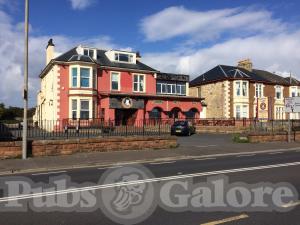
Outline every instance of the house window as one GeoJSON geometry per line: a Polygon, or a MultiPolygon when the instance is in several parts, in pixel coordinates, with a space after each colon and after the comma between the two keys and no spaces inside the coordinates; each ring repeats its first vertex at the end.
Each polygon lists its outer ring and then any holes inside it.
{"type": "Polygon", "coordinates": [[[246,81],[243,81],[242,84],[242,96],[245,97],[248,95],[247,93],[248,91],[247,85],[248,86],[246,81]]]}
{"type": "Polygon", "coordinates": [[[77,87],[77,68],[72,68],[72,87],[77,87]]]}
{"type": "Polygon", "coordinates": [[[80,86],[83,87],[90,87],[90,69],[88,68],[80,68],[80,86]]]}
{"type": "Polygon", "coordinates": [[[136,73],[133,77],[133,91],[136,92],[144,92],[145,83],[144,79],[144,75],[136,75],[136,73]]]}
{"type": "Polygon", "coordinates": [[[132,63],[133,61],[133,55],[131,54],[119,53],[115,53],[115,61],[123,62],[127,62],[132,63]]]}
{"type": "Polygon", "coordinates": [[[94,58],[94,54],[96,54],[93,52],[96,52],[92,49],[84,49],[84,55],[89,56],[92,58],[94,58]]]}
{"type": "Polygon", "coordinates": [[[93,88],[96,89],[97,89],[97,69],[93,69],[93,88]]]}
{"type": "Polygon", "coordinates": [[[80,118],[83,119],[89,119],[89,100],[80,100],[80,118]]]}
{"type": "Polygon", "coordinates": [[[77,101],[78,100],[74,99],[72,101],[72,119],[77,119],[77,101]]]}
{"type": "Polygon", "coordinates": [[[282,87],[281,86],[277,86],[275,87],[276,99],[282,99],[282,87]]]}
{"type": "Polygon", "coordinates": [[[242,116],[243,118],[247,118],[248,116],[248,109],[247,105],[243,105],[242,108],[242,116]]]}
{"type": "Polygon", "coordinates": [[[120,88],[120,83],[119,85],[120,81],[120,74],[115,72],[114,72],[112,73],[111,74],[111,90],[117,90],[117,92],[120,88]]]}
{"type": "Polygon", "coordinates": [[[177,84],[176,88],[177,90],[176,91],[178,95],[186,95],[186,84],[177,84]]]}
{"type": "Polygon", "coordinates": [[[238,81],[234,84],[236,84],[236,96],[240,96],[241,94],[241,83],[242,82],[238,81]]]}
{"type": "Polygon", "coordinates": [[[236,118],[239,119],[241,118],[241,109],[240,105],[237,105],[236,108],[236,118]]]}
{"type": "Polygon", "coordinates": [[[255,93],[255,97],[258,98],[262,98],[263,97],[263,93],[262,84],[255,84],[255,91],[256,89],[255,93]]]}
{"type": "Polygon", "coordinates": [[[297,87],[291,87],[291,97],[296,97],[297,95],[297,87]]]}
{"type": "Polygon", "coordinates": [[[175,94],[176,92],[176,84],[167,84],[167,94],[175,94]]]}

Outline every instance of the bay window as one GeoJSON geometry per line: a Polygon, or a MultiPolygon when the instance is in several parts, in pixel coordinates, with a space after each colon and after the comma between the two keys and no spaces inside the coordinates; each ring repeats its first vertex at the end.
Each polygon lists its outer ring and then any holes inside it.
{"type": "Polygon", "coordinates": [[[297,95],[297,87],[291,87],[291,97],[296,97],[297,95]]]}
{"type": "Polygon", "coordinates": [[[92,69],[87,67],[73,66],[72,65],[70,72],[71,73],[70,80],[70,86],[73,88],[90,88],[94,85],[90,84],[94,81],[91,78],[91,73],[92,69]]]}
{"type": "Polygon", "coordinates": [[[111,75],[111,90],[114,90],[119,91],[120,89],[120,73],[116,72],[112,72],[111,75]]]}
{"type": "Polygon", "coordinates": [[[78,100],[74,99],[72,101],[72,107],[71,105],[72,109],[72,119],[77,119],[77,101],[78,100]]]}
{"type": "Polygon", "coordinates": [[[86,88],[90,87],[90,69],[88,68],[80,68],[80,87],[82,87],[86,88]]]}
{"type": "Polygon", "coordinates": [[[80,100],[80,119],[89,119],[89,100],[80,100]]]}
{"type": "Polygon", "coordinates": [[[145,90],[145,79],[144,75],[142,75],[134,74],[133,77],[133,91],[136,92],[144,92],[145,90]]]}

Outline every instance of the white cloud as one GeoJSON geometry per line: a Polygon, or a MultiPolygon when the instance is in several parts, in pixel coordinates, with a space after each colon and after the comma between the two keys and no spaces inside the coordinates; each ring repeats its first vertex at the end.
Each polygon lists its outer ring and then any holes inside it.
{"type": "Polygon", "coordinates": [[[82,10],[90,6],[94,3],[94,0],[69,0],[71,3],[73,9],[76,10],[82,10]]]}
{"type": "Polygon", "coordinates": [[[216,10],[206,11],[193,11],[180,6],[173,6],[165,9],[157,13],[143,19],[140,25],[143,33],[148,41],[156,41],[163,40],[179,36],[186,36],[194,41],[207,41],[218,37],[223,34],[229,34],[239,32],[238,36],[256,32],[275,33],[284,30],[285,26],[281,21],[272,18],[272,13],[265,10],[257,10],[250,8],[236,8],[216,10]]]}
{"type": "Polygon", "coordinates": [[[247,58],[252,59],[255,68],[264,69],[273,72],[281,73],[286,76],[290,71],[300,79],[300,56],[298,53],[300,50],[300,30],[297,31],[274,35],[259,35],[243,38],[237,38],[222,42],[209,47],[194,50],[192,53],[186,53],[179,51],[156,53],[149,53],[144,55],[143,60],[155,68],[164,71],[191,74],[191,78],[194,78],[219,64],[236,65],[239,60],[247,58]]]}
{"type": "MultiPolygon", "coordinates": [[[[9,15],[8,15],[0,9],[0,53],[1,57],[0,64],[0,74],[1,78],[0,83],[0,102],[3,102],[8,105],[22,105],[23,74],[24,56],[24,31],[21,26],[22,23],[14,24],[9,15]]],[[[105,36],[101,36],[90,38],[74,38],[62,35],[52,36],[37,36],[31,33],[29,37],[29,97],[30,105],[33,106],[36,104],[36,94],[40,87],[40,81],[38,76],[45,65],[46,58],[45,53],[46,49],[45,48],[47,43],[50,38],[53,38],[56,46],[55,51],[62,53],[79,44],[84,44],[106,49],[115,48],[119,48],[119,46],[115,45],[109,37],[105,36]]]]}

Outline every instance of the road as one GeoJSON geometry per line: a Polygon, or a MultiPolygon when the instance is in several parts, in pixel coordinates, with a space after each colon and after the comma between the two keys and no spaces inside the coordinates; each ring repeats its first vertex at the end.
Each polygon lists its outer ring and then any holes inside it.
{"type": "MultiPolygon", "coordinates": [[[[229,179],[229,183],[240,182],[251,184],[257,184],[261,182],[269,182],[275,184],[282,182],[287,182],[295,187],[298,193],[300,193],[300,152],[298,151],[239,155],[235,156],[226,156],[214,158],[205,158],[180,160],[164,162],[157,162],[147,163],[143,165],[153,174],[155,178],[151,180],[144,178],[141,183],[160,183],[172,181],[185,181],[188,179],[193,179],[194,183],[201,182],[205,182],[209,178],[219,175],[226,175],[229,179]]],[[[247,210],[223,212],[219,210],[214,210],[210,212],[206,212],[200,211],[194,212],[189,209],[184,210],[180,212],[171,212],[160,206],[157,206],[152,214],[143,221],[137,224],[150,225],[158,224],[166,225],[170,224],[175,225],[196,225],[233,224],[248,225],[252,224],[265,225],[295,225],[300,224],[300,203],[297,201],[293,201],[294,204],[283,204],[282,207],[289,211],[283,212],[274,211],[268,212],[252,212],[247,210]]],[[[0,218],[0,224],[33,225],[72,224],[79,225],[84,224],[93,225],[100,224],[107,225],[118,224],[110,219],[97,207],[89,212],[81,212],[76,207],[69,209],[69,212],[56,211],[48,212],[42,211],[37,213],[38,208],[31,208],[23,212],[18,211],[10,212],[5,211],[4,205],[17,199],[14,198],[7,199],[7,194],[2,192],[0,200],[0,209],[2,210],[0,218]]],[[[108,171],[126,171],[127,167],[136,166],[133,164],[128,165],[117,165],[109,167],[95,167],[66,170],[51,171],[44,173],[37,173],[19,174],[9,178],[5,176],[0,176],[0,182],[6,181],[12,178],[25,177],[36,183],[40,182],[49,183],[49,178],[53,178],[68,175],[73,183],[79,184],[75,187],[76,194],[83,187],[93,187],[96,193],[101,192],[104,188],[103,184],[99,184],[100,177],[108,171]]],[[[34,200],[33,195],[20,197],[19,203],[32,205],[34,200]]],[[[105,188],[109,196],[116,188],[116,186],[112,185],[105,188]]],[[[40,183],[41,186],[46,187],[46,185],[40,183]]],[[[122,181],[114,181],[119,184],[122,181]]],[[[67,193],[72,193],[68,189],[67,193]]]]}

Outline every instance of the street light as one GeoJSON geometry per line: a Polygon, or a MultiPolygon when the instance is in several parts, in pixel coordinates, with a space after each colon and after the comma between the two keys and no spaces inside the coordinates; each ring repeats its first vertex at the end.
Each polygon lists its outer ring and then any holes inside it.
{"type": "Polygon", "coordinates": [[[29,0],[25,0],[25,38],[24,61],[24,87],[23,92],[24,108],[23,127],[22,149],[22,159],[26,159],[27,157],[27,130],[28,126],[27,121],[28,99],[28,24],[29,4],[29,0]]]}

